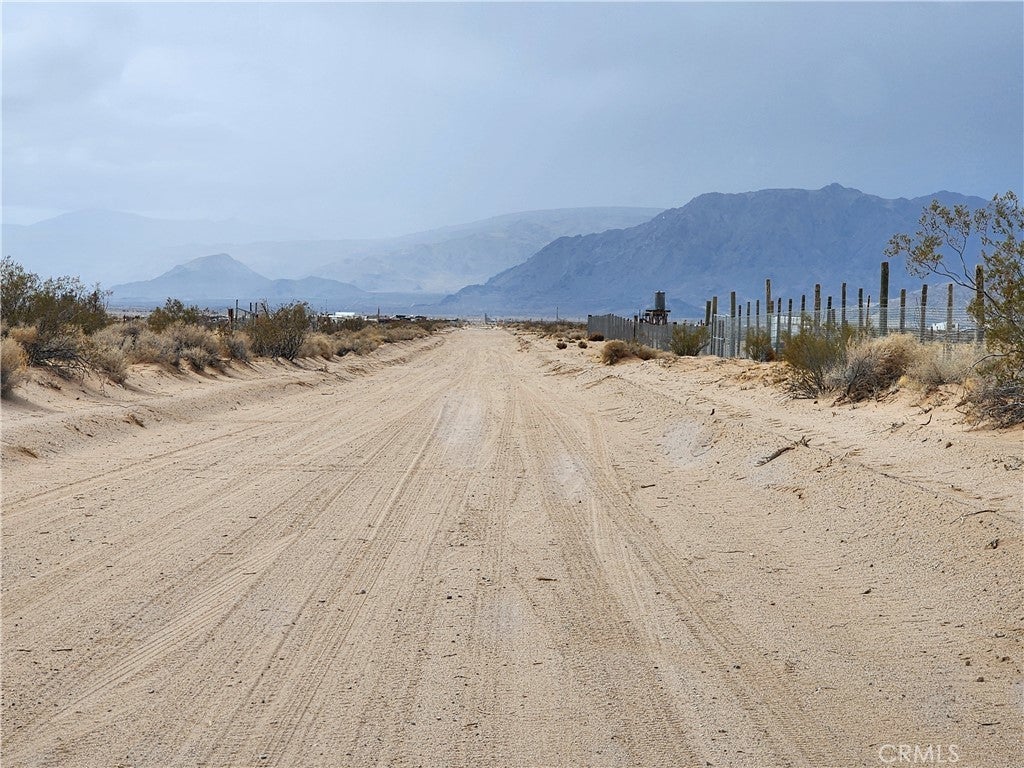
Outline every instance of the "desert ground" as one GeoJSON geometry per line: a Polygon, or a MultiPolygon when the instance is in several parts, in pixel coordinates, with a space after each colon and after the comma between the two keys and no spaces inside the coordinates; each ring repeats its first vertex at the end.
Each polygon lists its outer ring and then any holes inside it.
{"type": "Polygon", "coordinates": [[[899,744],[966,768],[1019,766],[1022,737],[1022,432],[974,429],[955,408],[956,394],[905,392],[859,406],[792,400],[772,381],[774,368],[708,357],[600,365],[597,344],[558,350],[551,339],[479,326],[385,347],[370,356],[291,364],[264,362],[204,376],[137,366],[127,388],[37,377],[2,409],[2,761],[4,766],[628,766],[831,767],[901,765],[899,744]]]}

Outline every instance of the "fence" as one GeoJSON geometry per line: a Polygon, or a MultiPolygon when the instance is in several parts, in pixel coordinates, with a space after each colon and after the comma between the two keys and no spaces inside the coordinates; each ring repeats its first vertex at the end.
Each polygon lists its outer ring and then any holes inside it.
{"type": "MultiPolygon", "coordinates": [[[[941,286],[938,299],[929,297],[929,286],[924,283],[918,291],[900,290],[897,301],[889,301],[889,262],[881,262],[878,300],[860,288],[854,296],[843,282],[838,300],[822,295],[820,284],[816,285],[812,296],[801,295],[798,300],[773,297],[770,280],[765,280],[765,299],[739,301],[735,291],[730,293],[728,312],[720,311],[718,296],[706,301],[704,323],[710,330],[710,340],[705,353],[721,356],[746,356],[748,335],[755,330],[765,333],[776,354],[780,354],[787,338],[803,329],[829,334],[855,328],[859,335],[883,336],[895,333],[909,333],[926,342],[981,344],[984,339],[984,329],[966,310],[967,302],[980,296],[984,276],[979,266],[975,274],[976,291],[950,284],[941,286]]],[[[675,324],[658,325],[611,315],[588,316],[588,334],[599,333],[610,339],[634,340],[661,349],[668,349],[675,324]]]]}
{"type": "Polygon", "coordinates": [[[588,314],[587,329],[588,335],[600,334],[606,339],[635,340],[645,345],[663,350],[668,350],[675,323],[658,325],[624,318],[611,314],[594,316],[588,314]]]}

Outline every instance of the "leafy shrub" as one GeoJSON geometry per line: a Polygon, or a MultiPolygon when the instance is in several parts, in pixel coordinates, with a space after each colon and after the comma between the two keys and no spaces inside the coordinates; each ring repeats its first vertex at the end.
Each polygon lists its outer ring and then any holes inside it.
{"type": "Polygon", "coordinates": [[[556,348],[561,349],[566,349],[567,347],[568,346],[566,342],[559,340],[556,344],[556,348]]]}
{"type": "Polygon", "coordinates": [[[173,324],[198,325],[203,321],[203,313],[198,307],[193,305],[187,306],[177,299],[168,298],[162,308],[154,309],[147,318],[146,322],[151,331],[162,332],[173,324]]]}
{"type": "MultiPolygon", "coordinates": [[[[42,280],[36,274],[28,272],[8,256],[0,260],[0,319],[8,326],[35,326],[40,334],[37,341],[44,348],[58,337],[74,333],[73,328],[85,333],[91,333],[107,325],[109,321],[104,302],[105,296],[97,286],[89,290],[77,277],[64,276],[42,280]]],[[[32,352],[27,350],[31,359],[32,352]]]]}
{"type": "Polygon", "coordinates": [[[675,325],[669,345],[672,352],[679,356],[696,356],[707,347],[710,340],[710,332],[706,326],[683,323],[675,325]]]}
{"type": "Polygon", "coordinates": [[[747,357],[758,362],[767,362],[775,360],[775,352],[772,343],[771,333],[769,329],[755,328],[748,329],[745,340],[745,346],[747,357]]]}
{"type": "Polygon", "coordinates": [[[581,340],[580,340],[577,345],[580,349],[585,349],[589,346],[588,345],[587,341],[581,340]]]}
{"type": "Polygon", "coordinates": [[[21,345],[11,337],[4,337],[0,343],[0,396],[5,398],[9,396],[14,387],[26,380],[27,374],[28,357],[21,345]]]}
{"type": "Polygon", "coordinates": [[[818,333],[808,327],[787,339],[781,358],[789,365],[787,384],[790,390],[795,396],[812,398],[835,389],[839,386],[837,374],[845,359],[845,346],[842,336],[837,333],[822,332],[818,333]]]}
{"type": "Polygon", "coordinates": [[[278,357],[294,360],[299,354],[314,316],[307,303],[300,302],[280,307],[272,313],[261,315],[252,319],[248,324],[246,330],[250,338],[253,352],[259,356],[278,357]]]}

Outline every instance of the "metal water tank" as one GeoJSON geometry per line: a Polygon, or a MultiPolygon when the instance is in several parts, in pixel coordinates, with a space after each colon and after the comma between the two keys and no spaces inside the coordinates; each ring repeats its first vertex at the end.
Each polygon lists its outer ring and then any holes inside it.
{"type": "Polygon", "coordinates": [[[665,311],[666,306],[665,297],[665,292],[661,291],[656,291],[654,297],[654,309],[657,311],[665,311]]]}

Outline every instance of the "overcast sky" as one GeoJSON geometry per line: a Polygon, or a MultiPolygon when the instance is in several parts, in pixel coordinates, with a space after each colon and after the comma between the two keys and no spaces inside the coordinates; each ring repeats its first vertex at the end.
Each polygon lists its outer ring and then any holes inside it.
{"type": "Polygon", "coordinates": [[[230,218],[283,224],[319,236],[385,236],[529,209],[601,205],[678,206],[704,191],[736,192],[777,187],[818,188],[834,181],[885,197],[917,196],[944,189],[985,196],[1021,187],[1024,174],[1024,3],[838,4],[143,4],[60,5],[3,3],[3,199],[5,220],[24,224],[63,211],[100,207],[164,217],[230,218]]]}

